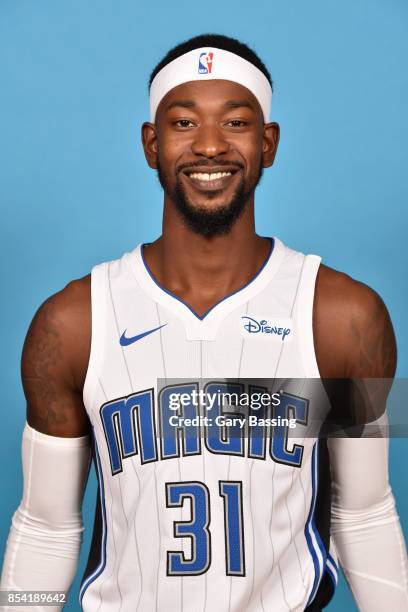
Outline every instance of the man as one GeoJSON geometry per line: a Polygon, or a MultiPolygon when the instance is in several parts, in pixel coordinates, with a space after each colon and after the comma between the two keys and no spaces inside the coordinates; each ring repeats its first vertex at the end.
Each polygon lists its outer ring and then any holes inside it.
{"type": "MultiPolygon", "coordinates": [[[[269,121],[272,87],[269,72],[253,51],[234,39],[216,35],[198,36],[174,48],[153,71],[150,83],[151,122],[143,124],[142,139],[148,166],[157,170],[164,192],[163,233],[154,243],[139,246],[119,260],[94,267],[92,275],[73,282],[44,303],[35,316],[25,341],[21,373],[27,400],[27,421],[23,438],[24,496],[14,516],[2,572],[2,589],[68,590],[75,574],[82,530],[80,507],[88,470],[90,442],[99,484],[93,541],[79,599],[85,611],[216,610],[320,611],[330,600],[337,580],[338,557],[361,611],[407,610],[406,553],[387,473],[387,440],[383,437],[367,440],[332,438],[327,445],[315,435],[292,441],[285,435],[230,431],[223,425],[193,424],[194,417],[204,417],[203,406],[181,399],[199,392],[204,378],[206,392],[237,388],[223,385],[223,379],[252,380],[252,393],[259,379],[391,379],[396,367],[395,337],[387,310],[379,296],[367,286],[321,264],[319,257],[293,251],[277,240],[256,235],[254,220],[254,193],[263,170],[273,164],[279,140],[279,125],[269,121]],[[171,405],[175,390],[179,401],[171,405]]],[[[279,402],[300,426],[307,425],[314,405],[301,391],[294,393],[281,392],[279,402]]],[[[348,405],[337,405],[337,417],[350,412],[348,405]]],[[[218,405],[218,417],[232,413],[218,405]]]]}

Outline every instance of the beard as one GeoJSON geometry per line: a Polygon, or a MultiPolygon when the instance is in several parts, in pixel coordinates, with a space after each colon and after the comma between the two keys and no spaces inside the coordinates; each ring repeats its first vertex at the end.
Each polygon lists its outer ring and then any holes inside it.
{"type": "MultiPolygon", "coordinates": [[[[216,209],[210,210],[202,206],[196,206],[188,197],[179,178],[179,172],[177,172],[177,179],[174,188],[170,189],[167,179],[159,163],[157,163],[157,170],[160,183],[164,191],[174,204],[177,210],[189,228],[196,233],[206,237],[210,237],[228,234],[235,223],[241,216],[248,202],[260,181],[263,173],[263,163],[261,163],[255,175],[252,180],[246,182],[242,176],[240,182],[228,203],[220,205],[216,209]]],[[[205,194],[209,200],[213,199],[218,196],[218,192],[208,191],[205,194]]],[[[241,164],[237,164],[241,170],[244,166],[241,164]]],[[[202,162],[199,167],[203,167],[202,162]]],[[[216,165],[223,165],[219,163],[216,165]]]]}

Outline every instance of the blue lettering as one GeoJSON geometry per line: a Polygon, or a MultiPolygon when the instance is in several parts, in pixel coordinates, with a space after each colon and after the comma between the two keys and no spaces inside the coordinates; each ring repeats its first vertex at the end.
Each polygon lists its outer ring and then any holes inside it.
{"type": "Polygon", "coordinates": [[[162,449],[162,458],[180,457],[180,435],[182,439],[183,455],[192,455],[201,453],[200,436],[200,430],[199,426],[187,425],[174,426],[174,420],[170,419],[175,416],[190,419],[196,418],[199,414],[199,407],[198,402],[193,403],[193,394],[198,392],[198,383],[174,385],[162,389],[159,396],[160,434],[162,449]],[[185,393],[185,397],[175,410],[171,402],[173,394],[180,396],[185,393]]]}
{"type": "MultiPolygon", "coordinates": [[[[277,462],[297,467],[301,467],[304,445],[294,444],[292,449],[288,449],[288,426],[284,425],[274,426],[271,442],[270,452],[271,458],[277,462]]],[[[308,400],[283,392],[280,396],[281,400],[279,405],[274,407],[274,417],[284,419],[295,418],[297,423],[306,425],[308,414],[308,400]]]]}
{"type": "Polygon", "coordinates": [[[112,475],[122,471],[122,459],[137,454],[137,437],[140,445],[141,463],[145,463],[157,460],[156,436],[155,431],[153,389],[133,394],[125,398],[109,402],[101,407],[100,414],[104,429],[109,451],[112,475]],[[135,422],[135,414],[137,418],[137,428],[135,422]]]}
{"type": "Polygon", "coordinates": [[[236,393],[240,395],[243,389],[243,384],[223,383],[208,383],[205,388],[206,393],[214,397],[215,401],[210,410],[207,410],[207,416],[211,419],[210,423],[206,428],[206,445],[209,451],[215,453],[238,455],[243,455],[243,433],[238,424],[236,424],[226,427],[219,425],[219,416],[226,415],[237,416],[237,414],[224,411],[220,403],[218,394],[236,393]]]}
{"type": "Polygon", "coordinates": [[[285,337],[289,335],[292,329],[283,327],[271,326],[267,326],[268,321],[264,319],[258,322],[257,320],[251,317],[247,316],[242,316],[242,319],[248,321],[244,325],[244,329],[249,333],[255,333],[274,334],[282,337],[282,341],[284,341],[285,337]]]}

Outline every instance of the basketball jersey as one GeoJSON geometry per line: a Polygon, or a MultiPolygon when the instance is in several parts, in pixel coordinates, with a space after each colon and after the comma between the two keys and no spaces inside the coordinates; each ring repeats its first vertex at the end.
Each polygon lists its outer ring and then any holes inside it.
{"type": "Polygon", "coordinates": [[[236,381],[243,391],[249,380],[253,390],[265,380],[286,380],[290,393],[283,393],[283,403],[263,409],[262,417],[292,415],[301,429],[311,416],[311,402],[305,390],[305,379],[320,378],[313,343],[312,317],[315,280],[321,258],[292,250],[273,237],[269,257],[250,283],[220,301],[202,316],[156,282],[143,257],[143,244],[119,259],[93,267],[91,278],[92,308],[92,337],[90,357],[84,388],[84,403],[92,425],[93,457],[99,486],[91,548],[79,595],[84,612],[145,612],[156,611],[277,612],[319,610],[331,598],[337,579],[337,559],[330,537],[330,470],[327,447],[317,434],[289,438],[285,426],[277,436],[258,425],[226,432],[223,422],[207,428],[201,403],[171,406],[172,393],[199,391],[205,380],[205,391],[227,389],[225,381],[236,381]],[[174,417],[174,427],[163,427],[170,414],[174,417]]]}

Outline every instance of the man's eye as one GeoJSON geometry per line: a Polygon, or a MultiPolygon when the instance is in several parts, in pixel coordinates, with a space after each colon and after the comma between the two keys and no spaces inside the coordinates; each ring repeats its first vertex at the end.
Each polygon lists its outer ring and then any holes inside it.
{"type": "Polygon", "coordinates": [[[227,123],[228,126],[233,127],[244,127],[246,124],[246,122],[241,120],[235,119],[237,120],[232,120],[228,122],[227,123]]]}
{"type": "Polygon", "coordinates": [[[185,119],[181,119],[176,121],[175,124],[177,127],[186,128],[193,126],[193,122],[190,120],[185,119]]]}

